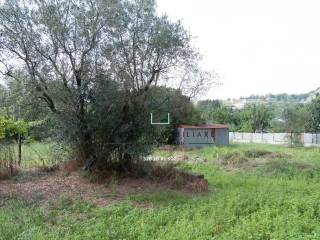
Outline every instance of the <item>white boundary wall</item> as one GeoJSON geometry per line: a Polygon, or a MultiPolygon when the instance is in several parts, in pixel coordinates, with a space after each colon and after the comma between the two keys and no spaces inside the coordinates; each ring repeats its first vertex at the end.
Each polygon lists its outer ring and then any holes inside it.
{"type": "MultiPolygon", "coordinates": [[[[288,144],[290,139],[289,136],[291,134],[285,133],[248,133],[234,132],[230,132],[229,135],[230,142],[249,143],[258,143],[279,144],[288,144]]],[[[311,146],[315,145],[320,146],[320,133],[301,133],[301,143],[302,143],[306,146],[311,146]]]]}

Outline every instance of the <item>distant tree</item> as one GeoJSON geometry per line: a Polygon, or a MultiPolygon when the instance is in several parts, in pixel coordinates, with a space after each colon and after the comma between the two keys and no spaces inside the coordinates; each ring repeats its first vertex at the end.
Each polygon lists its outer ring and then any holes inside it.
{"type": "Polygon", "coordinates": [[[217,100],[202,100],[204,101],[199,101],[197,104],[197,108],[201,113],[202,118],[206,120],[207,123],[213,123],[232,124],[233,122],[233,111],[231,107],[228,107],[224,105],[221,101],[217,100]]]}
{"type": "Polygon", "coordinates": [[[212,123],[232,124],[233,122],[233,114],[232,109],[223,105],[222,105],[213,112],[211,122],[212,120],[212,123]]]}
{"type": "Polygon", "coordinates": [[[283,111],[282,115],[284,128],[286,133],[288,133],[290,145],[297,145],[301,144],[301,138],[300,133],[304,132],[306,127],[306,123],[308,118],[308,113],[307,109],[303,106],[298,104],[293,104],[286,106],[286,107],[283,111]]]}
{"type": "Polygon", "coordinates": [[[196,107],[201,114],[202,119],[207,123],[217,123],[228,124],[231,131],[236,131],[240,130],[240,110],[227,106],[221,101],[217,100],[202,100],[197,103],[196,107]]]}
{"type": "Polygon", "coordinates": [[[312,100],[312,102],[308,105],[308,109],[310,113],[310,115],[307,123],[307,127],[308,131],[316,132],[320,131],[320,98],[319,96],[312,100]]]}
{"type": "MultiPolygon", "coordinates": [[[[170,125],[164,125],[161,133],[156,140],[160,143],[166,143],[170,144],[174,143],[176,135],[176,127],[181,124],[194,125],[204,124],[205,122],[201,116],[200,111],[196,108],[192,102],[189,97],[183,95],[181,91],[173,88],[169,88],[162,86],[152,86],[147,94],[148,102],[155,100],[161,103],[164,99],[168,98],[168,105],[164,104],[161,108],[164,118],[163,122],[167,122],[167,116],[168,110],[170,113],[170,125]]],[[[152,104],[148,104],[149,112],[151,112],[155,109],[152,109],[152,104]]]]}
{"type": "Polygon", "coordinates": [[[201,116],[208,122],[212,122],[213,120],[213,116],[214,112],[216,112],[222,105],[221,101],[217,100],[200,100],[202,101],[198,101],[196,106],[199,111],[200,113],[201,111],[201,116]]]}
{"type": "Polygon", "coordinates": [[[7,110],[6,112],[7,98],[8,92],[6,87],[5,86],[0,84],[0,116],[6,115],[7,110]]]}
{"type": "Polygon", "coordinates": [[[300,133],[304,131],[305,131],[308,118],[308,112],[306,108],[302,105],[296,104],[290,104],[292,105],[287,105],[284,109],[282,113],[283,124],[284,126],[285,132],[290,133],[300,133]]]}
{"type": "Polygon", "coordinates": [[[28,137],[34,139],[38,140],[42,140],[53,136],[53,125],[49,123],[51,119],[51,114],[45,103],[37,99],[32,92],[33,88],[29,85],[27,79],[29,77],[21,72],[16,72],[15,74],[16,78],[14,79],[7,77],[5,78],[6,86],[3,86],[0,91],[0,116],[1,116],[16,120],[23,120],[30,123],[33,126],[28,128],[28,137]]]}
{"type": "Polygon", "coordinates": [[[206,111],[214,109],[221,107],[222,103],[221,101],[217,100],[200,100],[202,101],[198,101],[197,104],[198,109],[205,112],[206,111]]]}
{"type": "Polygon", "coordinates": [[[268,106],[264,104],[259,104],[255,103],[253,104],[247,104],[241,112],[241,125],[242,131],[246,131],[249,130],[253,132],[257,132],[258,131],[262,132],[266,130],[266,128],[270,126],[270,122],[273,117],[273,113],[271,108],[268,106]]]}

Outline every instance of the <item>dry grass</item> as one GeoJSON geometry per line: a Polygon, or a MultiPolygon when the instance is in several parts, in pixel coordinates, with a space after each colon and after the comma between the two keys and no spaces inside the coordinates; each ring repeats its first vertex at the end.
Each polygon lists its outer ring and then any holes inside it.
{"type": "Polygon", "coordinates": [[[283,152],[263,150],[251,149],[253,150],[248,150],[241,152],[239,151],[235,151],[227,153],[223,155],[218,159],[218,164],[223,167],[222,168],[230,170],[245,169],[247,169],[259,167],[268,164],[269,162],[276,161],[280,161],[284,159],[289,159],[293,156],[291,155],[283,152]]]}
{"type": "Polygon", "coordinates": [[[282,152],[272,151],[264,150],[260,150],[252,149],[254,150],[250,150],[244,151],[244,156],[250,158],[290,158],[291,156],[290,154],[282,152]]]}
{"type": "Polygon", "coordinates": [[[176,168],[176,164],[169,162],[165,164],[154,164],[152,167],[152,178],[156,177],[159,181],[167,181],[171,188],[189,192],[204,192],[208,190],[208,184],[207,180],[205,180],[203,176],[198,177],[200,174],[188,171],[181,170],[176,168]]]}
{"type": "Polygon", "coordinates": [[[219,160],[220,165],[224,166],[225,167],[239,167],[245,163],[246,163],[250,160],[248,158],[244,156],[239,152],[232,152],[234,153],[229,153],[225,155],[222,156],[219,160]]]}
{"type": "Polygon", "coordinates": [[[40,201],[39,204],[45,203],[51,199],[55,199],[63,196],[73,198],[79,198],[103,206],[113,203],[125,198],[129,193],[130,195],[141,194],[166,189],[169,187],[147,179],[126,178],[115,181],[106,180],[105,183],[92,183],[88,178],[84,177],[78,172],[74,172],[67,176],[61,172],[47,173],[43,175],[39,173],[38,177],[34,172],[30,176],[18,177],[15,181],[9,180],[0,181],[0,195],[2,199],[17,199],[21,198],[26,199],[31,199],[36,198],[40,201]]]}
{"type": "Polygon", "coordinates": [[[45,168],[37,168],[26,170],[21,170],[19,174],[12,178],[0,181],[0,205],[5,204],[5,201],[11,199],[29,199],[43,205],[51,199],[55,199],[63,196],[73,198],[79,198],[99,205],[104,206],[114,203],[126,198],[129,195],[138,195],[167,190],[177,190],[188,193],[207,191],[208,187],[207,181],[203,179],[196,179],[192,180],[175,169],[173,164],[163,164],[161,165],[154,165],[152,169],[152,176],[140,178],[134,177],[125,177],[119,174],[111,173],[107,176],[100,175],[99,179],[80,171],[68,172],[55,167],[45,168]]]}

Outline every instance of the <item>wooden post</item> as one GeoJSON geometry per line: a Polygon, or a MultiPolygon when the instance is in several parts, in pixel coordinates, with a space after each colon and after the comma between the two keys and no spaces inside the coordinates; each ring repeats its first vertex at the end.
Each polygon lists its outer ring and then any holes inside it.
{"type": "Polygon", "coordinates": [[[21,144],[22,146],[21,134],[18,134],[18,165],[20,166],[21,165],[22,153],[21,148],[22,148],[21,144]]]}

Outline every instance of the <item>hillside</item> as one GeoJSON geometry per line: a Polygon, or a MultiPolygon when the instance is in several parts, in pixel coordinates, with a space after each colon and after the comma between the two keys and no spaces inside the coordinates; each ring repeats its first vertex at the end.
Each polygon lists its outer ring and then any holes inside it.
{"type": "Polygon", "coordinates": [[[267,104],[274,103],[274,104],[281,103],[302,103],[304,104],[309,102],[318,95],[320,94],[320,87],[316,89],[307,93],[301,94],[289,94],[285,93],[281,94],[277,94],[257,95],[252,95],[248,97],[241,97],[237,99],[228,99],[224,101],[225,104],[236,108],[243,108],[245,104],[250,103],[269,103],[267,104]]]}

